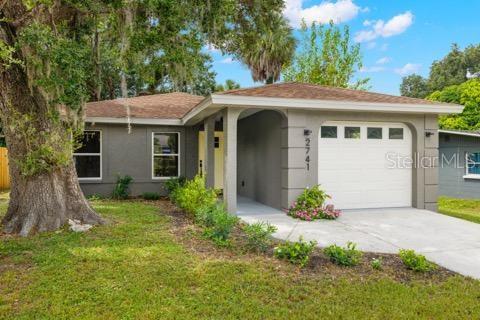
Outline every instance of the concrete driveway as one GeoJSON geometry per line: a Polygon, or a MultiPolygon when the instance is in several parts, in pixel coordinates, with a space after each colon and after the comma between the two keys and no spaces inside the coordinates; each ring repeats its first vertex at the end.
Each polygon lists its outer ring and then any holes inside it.
{"type": "Polygon", "coordinates": [[[296,241],[301,234],[307,240],[316,240],[321,247],[332,244],[345,245],[349,240],[358,244],[358,248],[364,251],[387,253],[398,253],[399,248],[413,249],[417,252],[424,254],[428,259],[440,265],[464,275],[480,279],[480,225],[429,211],[411,208],[402,208],[345,210],[340,218],[334,221],[322,220],[307,222],[291,218],[279,210],[257,203],[245,198],[239,198],[238,205],[238,216],[248,223],[259,221],[267,221],[279,228],[275,235],[279,239],[296,241]]]}

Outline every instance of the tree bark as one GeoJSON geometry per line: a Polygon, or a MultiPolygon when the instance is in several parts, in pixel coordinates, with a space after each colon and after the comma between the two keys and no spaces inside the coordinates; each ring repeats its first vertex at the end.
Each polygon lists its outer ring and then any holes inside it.
{"type": "MultiPolygon", "coordinates": [[[[17,64],[9,66],[0,65],[0,109],[3,128],[8,149],[11,189],[9,206],[6,214],[2,221],[4,232],[18,234],[25,236],[38,232],[55,230],[67,223],[69,219],[76,219],[89,224],[100,224],[105,221],[92,209],[82,192],[78,181],[71,152],[67,163],[52,165],[47,170],[31,175],[22,174],[20,163],[25,159],[32,145],[48,144],[48,139],[43,141],[41,135],[31,143],[25,143],[31,138],[14,120],[19,116],[30,115],[32,120],[27,122],[28,128],[37,133],[46,133],[46,136],[55,134],[61,137],[70,137],[67,133],[67,127],[60,121],[53,121],[51,117],[51,107],[40,89],[30,83],[24,67],[17,64]]],[[[11,47],[15,46],[17,34],[16,27],[3,20],[0,24],[0,41],[11,47]]],[[[12,2],[0,12],[6,17],[13,16],[12,12],[20,12],[24,5],[20,2],[12,2]]],[[[54,144],[49,144],[53,152],[65,146],[54,144]]],[[[21,52],[17,51],[14,58],[24,61],[21,52]]]]}

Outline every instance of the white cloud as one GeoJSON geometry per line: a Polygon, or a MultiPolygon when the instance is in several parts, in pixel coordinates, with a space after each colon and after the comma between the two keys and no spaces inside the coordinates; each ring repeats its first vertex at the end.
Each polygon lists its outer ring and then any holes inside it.
{"type": "Polygon", "coordinates": [[[403,67],[395,69],[394,72],[402,76],[406,76],[411,74],[419,72],[421,67],[421,64],[408,63],[403,66],[403,67]]]}
{"type": "Polygon", "coordinates": [[[375,48],[377,44],[375,43],[377,42],[371,41],[373,42],[368,42],[366,45],[367,49],[371,49],[375,48]]]}
{"type": "Polygon", "coordinates": [[[376,64],[380,64],[382,65],[387,63],[391,61],[391,58],[387,57],[383,57],[379,59],[376,62],[376,64]]]}
{"type": "Polygon", "coordinates": [[[370,67],[362,67],[359,71],[363,73],[373,73],[385,71],[385,68],[381,66],[374,66],[370,67]]]}
{"type": "Polygon", "coordinates": [[[366,20],[363,22],[363,26],[369,26],[373,24],[375,22],[371,20],[366,20]]]}
{"type": "Polygon", "coordinates": [[[233,58],[229,57],[226,58],[220,61],[220,63],[225,64],[230,64],[234,62],[233,58]]]}
{"type": "Polygon", "coordinates": [[[307,24],[311,24],[312,22],[327,23],[331,20],[335,23],[340,23],[348,21],[356,17],[359,12],[365,12],[369,10],[368,8],[362,8],[358,6],[351,0],[338,0],[335,2],[328,0],[324,1],[317,5],[313,5],[304,9],[302,6],[304,0],[286,0],[284,12],[285,17],[289,20],[292,27],[297,28],[301,25],[302,18],[307,24]]]}
{"type": "Polygon", "coordinates": [[[367,30],[363,30],[356,33],[355,38],[355,42],[368,42],[380,37],[385,38],[400,34],[404,32],[412,25],[414,16],[409,10],[407,12],[397,15],[392,18],[386,22],[382,20],[364,22],[364,26],[371,26],[371,28],[367,30]]]}

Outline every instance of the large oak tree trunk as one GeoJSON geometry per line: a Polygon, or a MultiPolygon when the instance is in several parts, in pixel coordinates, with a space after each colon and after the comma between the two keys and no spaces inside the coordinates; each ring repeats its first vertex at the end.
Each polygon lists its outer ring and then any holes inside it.
{"type": "Polygon", "coordinates": [[[99,224],[103,222],[91,207],[85,198],[80,188],[73,163],[65,167],[57,168],[50,172],[30,177],[22,177],[15,166],[10,167],[11,177],[11,186],[10,201],[7,213],[2,222],[4,232],[18,234],[25,236],[37,232],[56,230],[66,224],[70,218],[79,220],[83,223],[94,224],[99,224]]]}
{"type": "MultiPolygon", "coordinates": [[[[10,200],[8,210],[2,221],[4,231],[25,236],[37,232],[56,230],[68,222],[68,219],[77,219],[83,223],[94,224],[104,223],[102,218],[95,213],[84,196],[79,185],[73,161],[71,149],[67,149],[67,160],[57,163],[47,163],[44,169],[32,174],[26,173],[21,167],[30,151],[42,145],[47,145],[52,154],[56,152],[64,152],[66,143],[53,142],[47,138],[53,136],[70,139],[67,128],[62,121],[52,121],[52,109],[41,90],[29,81],[25,67],[15,63],[10,66],[0,66],[0,115],[9,152],[9,167],[11,182],[10,200]],[[30,118],[21,125],[17,120],[26,114],[30,118]]],[[[0,41],[11,47],[15,46],[17,34],[17,30],[6,22],[0,21],[0,41]]],[[[14,12],[20,12],[23,6],[20,2],[8,2],[1,13],[5,16],[14,16],[14,12]]],[[[21,53],[16,51],[15,58],[23,60],[21,53]]]]}

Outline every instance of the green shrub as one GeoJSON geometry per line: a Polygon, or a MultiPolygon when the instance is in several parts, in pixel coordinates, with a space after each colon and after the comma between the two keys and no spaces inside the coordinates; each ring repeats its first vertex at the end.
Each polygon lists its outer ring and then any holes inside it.
{"type": "Polygon", "coordinates": [[[356,245],[352,242],[348,242],[346,247],[342,247],[335,245],[328,246],[324,249],[324,253],[329,257],[331,261],[339,265],[346,266],[353,266],[358,265],[363,255],[362,252],[356,249],[356,245]]]}
{"type": "Polygon", "coordinates": [[[401,249],[399,252],[399,255],[405,266],[409,269],[413,270],[417,272],[426,272],[434,270],[437,267],[433,263],[429,262],[424,255],[416,254],[414,250],[401,249]]]}
{"type": "Polygon", "coordinates": [[[171,178],[165,181],[165,187],[167,190],[168,194],[172,194],[173,193],[179,188],[184,186],[186,182],[187,181],[185,177],[179,177],[177,178],[171,178]]]}
{"type": "Polygon", "coordinates": [[[160,198],[160,194],[155,192],[145,192],[142,194],[142,198],[146,200],[159,200],[160,198]]]}
{"type": "Polygon", "coordinates": [[[188,181],[182,186],[180,186],[173,191],[172,196],[173,194],[172,200],[182,209],[186,212],[190,214],[195,214],[195,212],[198,208],[207,207],[207,208],[215,205],[217,201],[217,196],[216,192],[212,189],[207,189],[205,186],[205,182],[203,176],[197,175],[194,179],[188,181]]]}
{"type": "Polygon", "coordinates": [[[115,199],[127,199],[129,195],[130,190],[129,189],[130,184],[133,180],[132,176],[127,175],[123,176],[117,175],[117,181],[113,191],[112,196],[115,199]]]}
{"type": "Polygon", "coordinates": [[[332,204],[324,206],[326,199],[331,198],[321,189],[320,185],[316,185],[311,188],[306,188],[293,204],[290,207],[287,214],[295,218],[308,221],[319,219],[335,219],[339,217],[342,211],[335,209],[332,204]]]}
{"type": "Polygon", "coordinates": [[[383,269],[382,260],[381,258],[373,258],[371,261],[371,267],[375,270],[381,270],[383,269]]]}
{"type": "Polygon", "coordinates": [[[274,256],[280,259],[284,259],[288,261],[293,264],[296,264],[302,267],[306,266],[315,247],[317,243],[316,241],[312,241],[308,242],[304,241],[302,237],[300,237],[298,242],[291,242],[287,241],[274,249],[274,256]]]}
{"type": "Polygon", "coordinates": [[[222,205],[214,205],[209,207],[203,205],[202,209],[196,211],[196,221],[205,227],[204,235],[208,238],[211,239],[218,245],[224,246],[228,244],[229,237],[234,227],[238,221],[238,217],[235,216],[228,213],[222,205]]]}
{"type": "Polygon", "coordinates": [[[268,223],[262,222],[258,222],[246,225],[243,229],[246,235],[247,241],[247,246],[249,250],[263,252],[267,251],[269,246],[271,245],[271,236],[277,229],[276,227],[268,223]]]}

